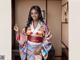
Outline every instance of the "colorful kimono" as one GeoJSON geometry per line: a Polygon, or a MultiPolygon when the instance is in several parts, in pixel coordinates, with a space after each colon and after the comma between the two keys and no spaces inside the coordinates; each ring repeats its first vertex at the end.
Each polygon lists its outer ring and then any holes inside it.
{"type": "Polygon", "coordinates": [[[41,23],[43,22],[39,21],[37,26],[34,30],[33,23],[33,21],[31,24],[27,29],[26,33],[25,31],[25,27],[20,34],[20,35],[16,33],[16,39],[19,43],[19,48],[21,59],[21,60],[25,60],[27,57],[27,60],[42,60],[42,58],[45,60],[48,58],[48,52],[51,48],[52,46],[50,40],[50,39],[52,36],[51,32],[50,32],[46,23],[41,23]],[[41,51],[37,54],[34,54],[34,52],[40,47],[41,47],[40,50],[41,51]],[[36,40],[37,38],[37,42],[31,42],[33,41],[31,40],[35,41],[33,40],[35,39],[30,39],[33,37],[37,37],[36,40]]]}

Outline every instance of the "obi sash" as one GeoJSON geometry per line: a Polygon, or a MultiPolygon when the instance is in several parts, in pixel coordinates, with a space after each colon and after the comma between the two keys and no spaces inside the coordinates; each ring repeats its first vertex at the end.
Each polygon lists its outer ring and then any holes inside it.
{"type": "Polygon", "coordinates": [[[37,43],[42,42],[43,42],[43,37],[39,37],[28,35],[27,39],[30,41],[35,42],[39,42],[37,43]]]}

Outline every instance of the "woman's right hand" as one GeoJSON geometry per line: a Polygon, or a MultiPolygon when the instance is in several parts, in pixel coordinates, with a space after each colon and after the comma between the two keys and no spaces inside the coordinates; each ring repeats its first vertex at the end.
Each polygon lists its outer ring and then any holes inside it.
{"type": "Polygon", "coordinates": [[[19,29],[17,25],[18,24],[15,24],[14,29],[14,30],[16,33],[16,39],[19,43],[20,37],[19,39],[20,36],[19,29]]]}
{"type": "Polygon", "coordinates": [[[19,32],[19,28],[16,24],[14,27],[14,30],[15,32],[19,32]]]}

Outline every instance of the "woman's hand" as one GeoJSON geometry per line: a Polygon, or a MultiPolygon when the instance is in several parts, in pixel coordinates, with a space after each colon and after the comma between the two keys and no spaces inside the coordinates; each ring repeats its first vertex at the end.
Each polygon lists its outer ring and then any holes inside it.
{"type": "Polygon", "coordinates": [[[14,27],[14,31],[17,32],[19,32],[19,26],[18,28],[17,23],[14,27]]]}

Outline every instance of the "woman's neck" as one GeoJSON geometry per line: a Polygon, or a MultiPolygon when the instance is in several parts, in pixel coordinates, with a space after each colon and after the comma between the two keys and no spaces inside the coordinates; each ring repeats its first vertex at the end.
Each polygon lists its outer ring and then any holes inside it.
{"type": "Polygon", "coordinates": [[[39,21],[38,20],[36,21],[33,20],[33,24],[34,28],[36,28],[39,21]]]}

